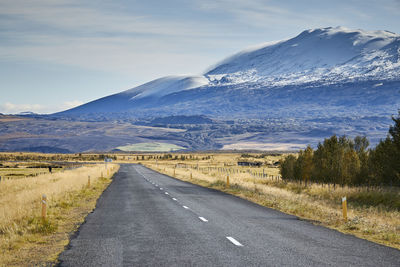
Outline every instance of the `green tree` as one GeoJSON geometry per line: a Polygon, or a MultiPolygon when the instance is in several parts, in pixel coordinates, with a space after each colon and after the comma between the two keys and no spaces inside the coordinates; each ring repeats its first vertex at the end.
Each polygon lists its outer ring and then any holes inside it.
{"type": "Polygon", "coordinates": [[[369,144],[370,144],[368,139],[364,136],[362,137],[357,135],[354,139],[354,148],[358,156],[358,157],[360,164],[359,172],[354,182],[355,185],[358,185],[367,184],[370,178],[369,157],[368,148],[369,144]]]}
{"type": "Polygon", "coordinates": [[[286,159],[281,160],[280,168],[280,172],[283,180],[293,180],[295,179],[294,174],[294,167],[296,163],[297,158],[293,155],[290,155],[285,158],[286,159]]]}
{"type": "Polygon", "coordinates": [[[392,186],[393,185],[400,185],[400,109],[399,111],[398,117],[392,117],[393,122],[394,120],[394,125],[389,127],[389,133],[386,139],[380,141],[376,147],[370,151],[369,163],[371,168],[372,180],[373,184],[378,185],[383,184],[392,186]]]}
{"type": "Polygon", "coordinates": [[[299,156],[297,160],[296,166],[297,170],[296,169],[297,176],[297,180],[302,181],[307,187],[307,185],[310,180],[312,173],[314,164],[313,163],[313,150],[311,146],[307,146],[307,147],[304,151],[300,151],[299,156]]]}

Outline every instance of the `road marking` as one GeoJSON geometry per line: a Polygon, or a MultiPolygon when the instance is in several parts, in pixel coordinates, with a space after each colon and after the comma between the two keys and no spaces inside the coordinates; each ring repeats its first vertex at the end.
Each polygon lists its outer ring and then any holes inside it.
{"type": "Polygon", "coordinates": [[[204,222],[208,222],[208,220],[203,217],[200,217],[198,218],[204,222]]]}
{"type": "Polygon", "coordinates": [[[177,201],[177,199],[175,198],[171,198],[175,201],[177,201]]]}
{"type": "Polygon", "coordinates": [[[183,208],[188,209],[190,209],[186,206],[183,206],[183,208]]]}
{"type": "Polygon", "coordinates": [[[164,193],[167,195],[169,195],[169,193],[167,192],[164,193]]]}
{"type": "Polygon", "coordinates": [[[242,244],[232,237],[226,237],[227,239],[235,245],[238,246],[244,246],[242,244]]]}
{"type": "Polygon", "coordinates": [[[163,188],[160,188],[160,190],[163,190],[163,188]]]}

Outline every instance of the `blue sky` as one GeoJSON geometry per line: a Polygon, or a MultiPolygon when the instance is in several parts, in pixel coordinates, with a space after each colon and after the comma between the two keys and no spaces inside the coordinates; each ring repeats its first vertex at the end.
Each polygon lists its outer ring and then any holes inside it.
{"type": "Polygon", "coordinates": [[[181,74],[199,74],[220,60],[249,46],[270,41],[291,38],[306,29],[333,26],[344,26],[350,28],[369,30],[388,30],[400,34],[400,0],[338,0],[334,1],[314,0],[299,1],[225,0],[203,0],[199,1],[177,0],[149,0],[145,1],[111,0],[76,1],[72,0],[0,0],[0,113],[15,113],[26,111],[45,113],[60,111],[73,106],[128,89],[161,76],[181,74]]]}

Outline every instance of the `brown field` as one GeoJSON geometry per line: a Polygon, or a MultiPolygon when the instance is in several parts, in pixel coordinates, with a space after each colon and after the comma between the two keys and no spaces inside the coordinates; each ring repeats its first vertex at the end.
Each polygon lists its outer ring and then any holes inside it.
{"type": "Polygon", "coordinates": [[[118,169],[118,165],[109,163],[108,172],[103,164],[80,166],[76,165],[71,169],[62,168],[54,169],[50,174],[46,168],[28,168],[40,163],[18,163],[18,167],[13,163],[2,163],[1,174],[7,177],[0,182],[0,266],[18,266],[51,265],[55,263],[58,255],[68,243],[70,233],[75,231],[86,215],[94,208],[97,199],[110,182],[112,176],[118,169]],[[41,216],[41,198],[44,193],[47,197],[47,217],[44,221],[41,216]],[[88,186],[88,176],[90,176],[90,186],[88,186]]]}
{"type": "Polygon", "coordinates": [[[21,117],[10,115],[0,115],[0,122],[9,122],[16,121],[27,120],[30,118],[21,117]]]}
{"type": "MultiPolygon", "coordinates": [[[[144,154],[133,154],[123,153],[103,155],[90,153],[78,154],[4,153],[0,153],[0,175],[7,178],[0,183],[0,265],[10,266],[48,264],[53,264],[68,242],[70,233],[75,231],[86,215],[94,208],[97,199],[110,182],[111,173],[107,176],[104,170],[104,156],[115,159],[113,163],[140,163],[162,173],[187,181],[226,192],[268,207],[274,208],[312,222],[385,245],[400,249],[400,188],[388,188],[338,187],[334,190],[332,186],[312,184],[306,187],[300,184],[282,181],[276,163],[286,155],[253,153],[252,154],[226,153],[170,153],[169,160],[163,160],[167,154],[148,153],[144,154]],[[40,220],[40,197],[44,193],[48,196],[49,203],[48,220],[45,224],[40,220]],[[348,198],[349,221],[344,222],[342,217],[341,200],[344,195],[348,198]],[[238,166],[237,161],[260,162],[262,167],[250,167],[238,166]],[[49,174],[46,165],[58,165],[61,161],[67,164],[53,170],[53,174],[49,174]],[[88,174],[93,177],[91,189],[86,188],[88,174]],[[78,168],[83,162],[101,163],[78,168]],[[230,187],[225,186],[229,174],[230,187]],[[68,170],[70,164],[74,164],[72,169],[68,170]]],[[[118,167],[114,165],[114,173],[118,167]]]]}

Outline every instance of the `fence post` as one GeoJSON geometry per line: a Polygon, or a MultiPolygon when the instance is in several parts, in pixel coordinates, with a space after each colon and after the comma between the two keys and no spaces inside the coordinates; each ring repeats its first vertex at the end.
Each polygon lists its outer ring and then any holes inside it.
{"type": "Polygon", "coordinates": [[[45,194],[43,194],[42,197],[42,220],[45,221],[46,219],[47,202],[47,198],[45,194]]]}
{"type": "Polygon", "coordinates": [[[347,222],[347,200],[345,196],[344,198],[343,196],[342,201],[343,217],[344,221],[347,222]]]}

